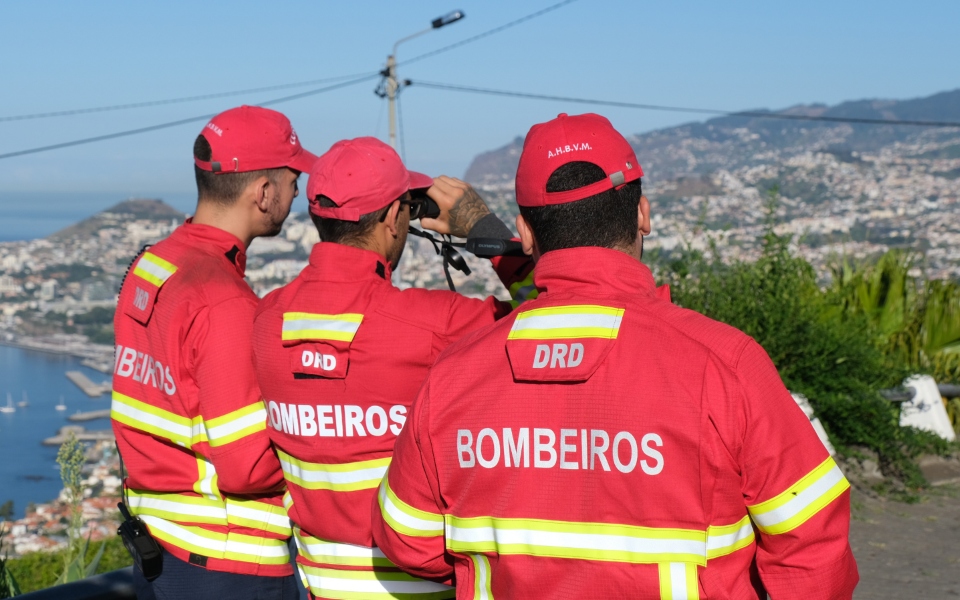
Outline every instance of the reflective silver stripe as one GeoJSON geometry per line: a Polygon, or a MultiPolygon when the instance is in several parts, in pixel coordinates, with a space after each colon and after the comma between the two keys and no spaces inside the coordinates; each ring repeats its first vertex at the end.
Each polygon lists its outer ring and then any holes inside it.
{"type": "Polygon", "coordinates": [[[283,314],[282,340],[314,339],[342,341],[351,342],[359,328],[363,318],[363,314],[349,313],[333,315],[291,312],[283,314]]]}
{"type": "Polygon", "coordinates": [[[163,285],[167,279],[177,271],[177,267],[165,260],[149,252],[144,252],[134,268],[134,274],[151,283],[159,287],[163,285]]]}
{"type": "Polygon", "coordinates": [[[708,526],[707,547],[708,560],[729,554],[752,544],[755,538],[753,526],[749,516],[746,516],[737,523],[726,526],[708,526]]]}
{"type": "Polygon", "coordinates": [[[697,565],[689,563],[663,563],[659,565],[660,589],[661,600],[699,600],[699,592],[697,565]]]}
{"type": "Polygon", "coordinates": [[[116,391],[112,391],[111,418],[126,425],[171,441],[185,447],[190,447],[194,444],[207,441],[206,432],[202,422],[198,419],[190,419],[130,397],[116,391]]]}
{"type": "Polygon", "coordinates": [[[516,320],[512,329],[518,331],[533,329],[549,329],[593,327],[612,329],[618,329],[621,318],[613,316],[600,314],[561,314],[563,315],[534,316],[516,320]]]}
{"type": "Polygon", "coordinates": [[[384,477],[379,489],[378,496],[382,516],[388,525],[394,530],[405,535],[425,537],[444,535],[444,520],[442,515],[419,510],[408,505],[397,496],[390,487],[388,478],[384,477]]]}
{"type": "Polygon", "coordinates": [[[475,575],[474,598],[477,600],[493,600],[491,570],[489,560],[485,555],[479,554],[471,554],[470,558],[473,563],[475,575]]]}
{"type": "Polygon", "coordinates": [[[267,413],[261,400],[248,406],[223,416],[213,419],[204,423],[208,439],[211,446],[220,446],[243,438],[249,435],[266,429],[267,413]]]}
{"type": "Polygon", "coordinates": [[[150,515],[142,515],[142,519],[148,526],[154,536],[175,546],[204,556],[264,564],[284,564],[289,561],[289,553],[285,541],[238,534],[225,534],[207,530],[194,526],[184,526],[150,515]]]}
{"type": "Polygon", "coordinates": [[[344,565],[366,567],[397,567],[383,553],[379,548],[327,541],[319,539],[303,533],[299,528],[294,528],[294,535],[298,549],[302,557],[312,562],[327,565],[344,565]]]}
{"type": "Polygon", "coordinates": [[[625,309],[595,305],[571,305],[563,306],[539,308],[518,313],[507,339],[536,339],[589,338],[616,339],[625,309]]]}
{"type": "Polygon", "coordinates": [[[849,488],[849,484],[833,459],[829,457],[799,481],[777,496],[765,502],[748,507],[751,517],[761,531],[768,534],[780,534],[792,530],[805,522],[849,488]]]}
{"type": "Polygon", "coordinates": [[[374,489],[379,485],[389,466],[390,458],[376,459],[354,463],[332,464],[309,463],[298,459],[281,451],[277,451],[281,466],[287,481],[308,489],[328,489],[336,491],[354,491],[364,489],[374,489]]]}
{"type": "Polygon", "coordinates": [[[133,514],[139,515],[150,514],[164,519],[190,522],[227,525],[227,512],[223,503],[205,498],[171,493],[158,493],[129,490],[126,495],[126,499],[133,514]]]}
{"type": "Polygon", "coordinates": [[[291,535],[291,524],[289,518],[281,507],[253,501],[228,498],[226,502],[226,509],[228,522],[247,527],[268,531],[287,536],[291,535]]]}
{"type": "Polygon", "coordinates": [[[418,579],[401,572],[343,570],[315,567],[302,564],[302,569],[306,576],[312,593],[318,596],[340,598],[393,598],[424,594],[431,598],[454,598],[455,592],[453,588],[435,582],[418,579]]]}
{"type": "Polygon", "coordinates": [[[645,564],[668,562],[689,562],[706,565],[706,532],[680,529],[650,528],[613,524],[552,521],[537,519],[510,519],[487,517],[460,518],[447,514],[445,531],[447,548],[455,552],[495,552],[499,554],[521,554],[534,556],[557,557],[626,562],[645,564]]]}

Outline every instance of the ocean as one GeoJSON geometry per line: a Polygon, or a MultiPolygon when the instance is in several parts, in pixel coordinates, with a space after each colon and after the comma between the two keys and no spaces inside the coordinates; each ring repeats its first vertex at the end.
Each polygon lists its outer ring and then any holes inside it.
{"type": "Polygon", "coordinates": [[[11,395],[15,407],[26,391],[29,405],[12,413],[0,413],[0,505],[10,499],[14,502],[15,518],[23,518],[28,502],[40,503],[55,500],[62,488],[56,457],[58,448],[40,445],[43,439],[56,435],[60,427],[67,425],[81,425],[89,430],[110,429],[110,422],[107,418],[71,424],[66,417],[79,411],[103,410],[110,407],[109,394],[91,399],[65,377],[65,372],[71,370],[81,371],[95,383],[108,380],[111,376],[80,365],[80,359],[68,356],[37,352],[6,346],[0,346],[0,406],[7,405],[7,392],[11,395]],[[61,412],[54,409],[62,395],[67,409],[61,412]]]}
{"type": "Polygon", "coordinates": [[[196,209],[196,193],[134,193],[112,192],[14,192],[0,191],[0,242],[42,238],[95,214],[131,197],[146,198],[158,198],[183,212],[190,214],[196,209]]]}

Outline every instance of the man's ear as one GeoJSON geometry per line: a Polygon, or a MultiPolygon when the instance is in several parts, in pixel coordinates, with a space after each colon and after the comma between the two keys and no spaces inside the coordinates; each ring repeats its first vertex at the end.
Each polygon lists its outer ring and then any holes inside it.
{"type": "Polygon", "coordinates": [[[271,195],[270,191],[271,181],[267,176],[261,175],[248,185],[248,189],[253,197],[253,201],[261,212],[268,213],[271,195]]]}
{"type": "Polygon", "coordinates": [[[528,223],[523,216],[518,214],[516,218],[516,227],[521,240],[522,248],[523,252],[529,256],[535,256],[536,248],[536,241],[533,232],[528,223]]]}
{"type": "Polygon", "coordinates": [[[643,236],[647,236],[652,232],[650,209],[650,205],[648,200],[645,195],[641,195],[638,208],[639,212],[638,217],[638,226],[639,234],[643,236]]]}
{"type": "Polygon", "coordinates": [[[401,207],[401,203],[399,200],[395,200],[390,206],[384,220],[387,230],[394,238],[399,234],[398,226],[399,212],[401,207]]]}

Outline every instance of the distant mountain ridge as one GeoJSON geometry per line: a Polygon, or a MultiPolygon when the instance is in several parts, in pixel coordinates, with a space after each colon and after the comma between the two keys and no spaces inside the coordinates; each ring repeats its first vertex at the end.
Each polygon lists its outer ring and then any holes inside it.
{"type": "MultiPolygon", "coordinates": [[[[842,152],[874,152],[887,145],[910,141],[960,138],[960,129],[939,129],[911,126],[875,125],[774,119],[755,117],[724,116],[640,134],[626,136],[637,152],[649,180],[670,180],[685,176],[706,174],[721,169],[732,169],[753,164],[763,164],[813,150],[842,152]]],[[[960,122],[960,88],[922,98],[903,100],[861,100],[844,102],[831,107],[823,104],[798,105],[777,111],[753,110],[773,114],[882,119],[960,122]]],[[[475,157],[465,174],[467,182],[484,185],[501,185],[511,183],[515,175],[523,140],[519,136],[506,145],[475,157]]]]}

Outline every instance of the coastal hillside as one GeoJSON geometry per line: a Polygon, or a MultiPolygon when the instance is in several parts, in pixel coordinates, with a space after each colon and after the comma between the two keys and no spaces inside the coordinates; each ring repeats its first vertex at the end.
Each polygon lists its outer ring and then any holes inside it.
{"type": "MultiPolygon", "coordinates": [[[[823,280],[830,277],[830,266],[840,257],[859,259],[877,255],[891,248],[913,249],[918,254],[918,265],[930,278],[960,278],[960,172],[960,128],[876,125],[739,117],[721,117],[627,137],[644,169],[643,188],[653,207],[653,234],[645,240],[646,247],[668,255],[678,248],[715,248],[727,260],[756,257],[767,221],[770,192],[776,190],[774,221],[779,232],[793,234],[800,254],[814,265],[823,280]]],[[[960,89],[911,100],[858,100],[835,105],[796,105],[770,114],[869,119],[886,119],[960,122],[960,89]]],[[[519,136],[504,146],[476,156],[464,177],[484,190],[496,211],[510,221],[515,214],[513,182],[523,141],[519,136]]]]}
{"type": "MultiPolygon", "coordinates": [[[[725,116],[645,133],[630,135],[628,139],[636,151],[648,179],[661,181],[710,173],[719,169],[735,169],[743,166],[769,164],[809,151],[828,151],[840,154],[875,153],[890,145],[947,142],[956,143],[945,154],[960,159],[960,129],[934,129],[912,126],[886,126],[725,116]]],[[[779,110],[753,109],[749,112],[841,118],[914,120],[960,122],[960,88],[923,98],[904,100],[863,100],[844,102],[833,107],[821,104],[799,105],[779,110]]],[[[475,157],[465,173],[466,180],[474,184],[492,185],[513,181],[524,139],[519,135],[506,145],[475,157]]]]}
{"type": "Polygon", "coordinates": [[[134,198],[123,201],[90,217],[52,234],[47,238],[53,241],[61,241],[80,236],[85,237],[93,234],[101,229],[120,222],[139,221],[158,221],[167,222],[174,220],[180,222],[186,217],[183,213],[158,199],[138,199],[134,198]]]}

